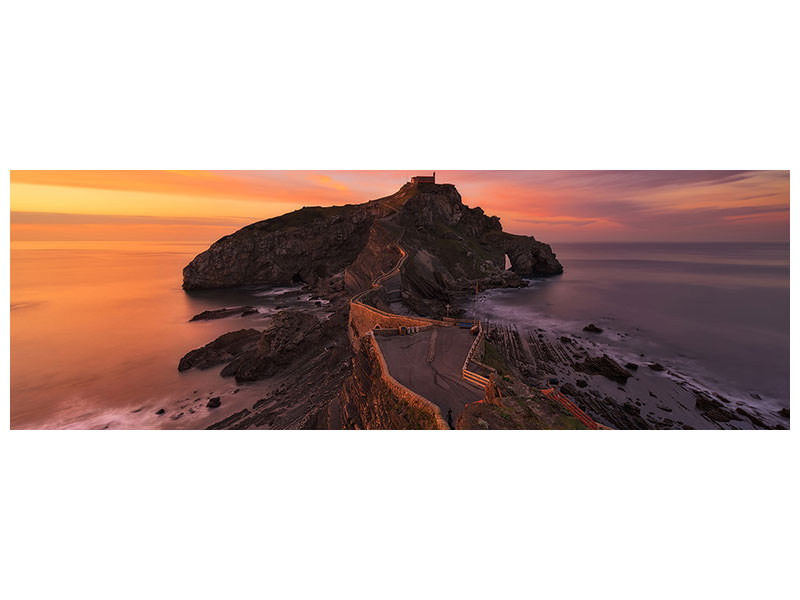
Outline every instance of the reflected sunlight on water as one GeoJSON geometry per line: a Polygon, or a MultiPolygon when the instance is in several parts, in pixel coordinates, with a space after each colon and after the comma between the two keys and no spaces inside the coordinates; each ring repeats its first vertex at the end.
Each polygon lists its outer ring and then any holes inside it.
{"type": "Polygon", "coordinates": [[[187,294],[181,288],[181,270],[196,253],[205,249],[205,244],[163,243],[13,243],[11,251],[11,427],[64,426],[79,423],[98,412],[119,408],[123,413],[184,395],[196,389],[215,389],[233,384],[216,376],[217,369],[179,374],[176,365],[183,354],[230,330],[253,325],[245,319],[186,323],[196,313],[242,300],[234,294],[215,293],[187,294]]]}

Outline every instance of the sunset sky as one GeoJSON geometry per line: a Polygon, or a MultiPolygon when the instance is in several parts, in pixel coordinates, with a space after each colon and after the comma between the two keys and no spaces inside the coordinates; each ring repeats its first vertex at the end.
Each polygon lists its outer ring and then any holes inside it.
{"type": "MultiPolygon", "coordinates": [[[[210,242],[249,223],[306,206],[358,203],[392,194],[412,176],[429,171],[11,171],[11,241],[57,240],[141,240],[210,242]]],[[[499,216],[506,231],[531,235],[548,242],[570,241],[789,241],[789,171],[437,171],[437,182],[456,184],[466,205],[482,207],[487,214],[499,216]]]]}

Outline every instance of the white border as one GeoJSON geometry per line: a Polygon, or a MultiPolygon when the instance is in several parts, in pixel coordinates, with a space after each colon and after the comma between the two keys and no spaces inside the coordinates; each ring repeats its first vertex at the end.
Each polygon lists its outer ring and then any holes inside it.
{"type": "MultiPolygon", "coordinates": [[[[635,2],[512,3],[424,2],[251,3],[131,2],[14,2],[4,8],[3,162],[10,168],[216,168],[585,169],[616,168],[791,169],[797,162],[796,14],[793,3],[635,2]]],[[[435,434],[401,433],[10,432],[2,430],[5,596],[12,598],[427,597],[794,598],[798,446],[795,432],[564,433],[519,432],[435,434]]]]}

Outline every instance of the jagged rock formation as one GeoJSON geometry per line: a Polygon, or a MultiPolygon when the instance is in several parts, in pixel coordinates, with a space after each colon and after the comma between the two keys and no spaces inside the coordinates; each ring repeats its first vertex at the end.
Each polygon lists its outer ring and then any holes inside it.
{"type": "Polygon", "coordinates": [[[601,357],[588,357],[581,363],[577,363],[574,367],[578,370],[590,374],[596,374],[601,375],[611,380],[624,385],[628,379],[632,376],[631,373],[623,368],[606,354],[601,357]]]}
{"type": "Polygon", "coordinates": [[[553,275],[562,273],[563,269],[549,245],[536,241],[533,237],[505,234],[503,242],[504,249],[510,260],[512,270],[521,275],[553,275]]]}
{"type": "Polygon", "coordinates": [[[263,331],[257,343],[256,347],[239,355],[220,372],[223,377],[234,376],[239,383],[259,380],[270,376],[313,352],[318,351],[319,345],[323,340],[325,329],[316,317],[304,312],[293,310],[285,310],[274,316],[268,328],[263,331]]]}
{"type": "Polygon", "coordinates": [[[376,219],[386,215],[391,209],[379,203],[324,208],[308,207],[282,216],[252,224],[215,242],[210,248],[197,256],[183,270],[183,287],[188,290],[233,287],[247,285],[284,285],[296,283],[316,284],[321,280],[341,272],[356,259],[367,241],[371,227],[376,219]]]}
{"type": "Polygon", "coordinates": [[[397,261],[398,251],[394,243],[399,240],[410,255],[401,273],[402,299],[411,309],[422,314],[437,316],[455,292],[472,289],[477,281],[482,288],[521,285],[521,277],[562,273],[562,268],[549,246],[530,237],[509,234],[502,231],[499,218],[486,216],[481,209],[467,207],[453,184],[408,183],[393,195],[362,204],[323,208],[309,207],[278,217],[253,224],[219,240],[185,267],[183,286],[186,290],[256,285],[309,284],[320,294],[353,293],[367,286],[374,276],[397,261]],[[505,255],[511,260],[511,270],[505,271],[505,255]]]}
{"type": "Polygon", "coordinates": [[[182,371],[194,368],[204,369],[227,363],[221,372],[222,377],[233,376],[239,382],[256,381],[271,376],[281,369],[318,350],[320,344],[324,344],[334,330],[342,328],[338,322],[336,328],[327,323],[321,323],[315,316],[296,310],[285,310],[274,316],[265,330],[246,329],[224,334],[205,346],[191,351],[181,359],[178,369],[182,371]]]}
{"type": "Polygon", "coordinates": [[[251,225],[219,240],[185,267],[183,287],[188,290],[245,286],[277,286],[302,283],[317,295],[327,297],[334,316],[324,323],[302,312],[285,311],[277,315],[266,331],[248,330],[225,336],[184,356],[179,369],[225,364],[220,375],[235,377],[238,383],[270,378],[285,380],[280,389],[253,405],[213,425],[223,427],[448,428],[434,405],[386,377],[377,354],[361,343],[349,300],[382,275],[382,285],[359,300],[394,313],[398,301],[420,316],[440,317],[458,293],[471,292],[477,284],[482,288],[524,285],[520,277],[557,274],[563,271],[549,246],[530,237],[503,233],[499,218],[485,215],[481,209],[466,207],[454,185],[413,181],[390,196],[359,205],[307,208],[251,225]],[[297,409],[283,410],[290,398],[297,402],[297,409]],[[512,269],[505,270],[506,254],[512,269]]]}
{"type": "Polygon", "coordinates": [[[246,316],[257,313],[257,309],[251,306],[239,306],[241,307],[215,309],[211,310],[207,310],[193,316],[190,321],[212,320],[225,318],[233,316],[246,316]]]}
{"type": "Polygon", "coordinates": [[[179,363],[178,370],[183,371],[194,368],[207,369],[232,360],[239,355],[255,348],[258,341],[261,336],[261,332],[255,329],[244,329],[224,334],[201,348],[192,350],[182,357],[179,363]]]}

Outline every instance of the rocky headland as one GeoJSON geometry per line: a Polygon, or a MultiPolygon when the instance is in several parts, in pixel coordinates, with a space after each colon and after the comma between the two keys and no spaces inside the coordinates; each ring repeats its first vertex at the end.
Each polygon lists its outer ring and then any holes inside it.
{"type": "Polygon", "coordinates": [[[454,419],[426,406],[426,401],[410,398],[387,383],[374,344],[364,344],[364,325],[352,315],[354,298],[384,314],[435,319],[463,314],[475,289],[526,286],[528,278],[561,274],[563,270],[550,246],[531,237],[505,233],[498,218],[466,205],[453,185],[410,181],[394,194],[362,204],[330,207],[307,207],[282,216],[255,223],[221,239],[191,261],[183,270],[183,286],[186,291],[232,288],[301,287],[309,303],[286,302],[277,313],[262,314],[251,305],[205,311],[192,318],[197,321],[239,316],[248,321],[246,327],[226,334],[186,354],[179,362],[179,370],[220,368],[220,375],[244,386],[258,386],[262,393],[257,401],[245,404],[245,394],[225,399],[211,428],[558,428],[584,428],[587,424],[541,390],[549,388],[562,392],[598,427],[625,428],[770,427],[763,417],[705,391],[666,382],[670,373],[658,364],[620,362],[597,347],[591,339],[603,331],[591,323],[573,337],[556,337],[545,331],[519,332],[504,325],[488,325],[479,369],[491,379],[482,401],[471,403],[454,419]]]}
{"type": "Polygon", "coordinates": [[[414,427],[430,425],[430,416],[417,414],[374,384],[375,358],[354,339],[347,326],[351,299],[397,263],[402,249],[407,255],[391,289],[376,289],[367,301],[376,308],[433,318],[454,313],[458,298],[478,288],[526,286],[525,277],[556,275],[563,270],[550,246],[531,237],[504,233],[498,217],[487,216],[482,209],[466,206],[454,185],[411,181],[389,196],[361,204],[329,207],[307,207],[285,215],[255,223],[221,239],[191,261],[183,271],[183,288],[188,291],[233,288],[300,286],[325,309],[311,311],[290,303],[278,314],[261,315],[251,306],[207,310],[192,318],[197,321],[247,315],[255,327],[233,331],[187,353],[179,362],[179,370],[220,368],[220,376],[234,378],[238,385],[259,381],[272,392],[254,404],[225,417],[216,427],[414,427]],[[283,413],[295,415],[291,420],[281,420],[283,413]],[[506,270],[506,256],[512,267],[506,270]],[[307,417],[298,421],[299,412],[307,417]]]}
{"type": "Polygon", "coordinates": [[[402,237],[402,244],[411,255],[403,270],[402,292],[406,303],[421,310],[421,314],[436,315],[458,291],[474,288],[476,281],[484,288],[522,285],[522,277],[559,274],[563,269],[549,246],[532,238],[503,232],[499,218],[485,215],[482,209],[466,207],[456,188],[451,184],[408,183],[391,196],[362,204],[328,207],[307,207],[282,216],[252,224],[219,240],[189,263],[183,271],[183,287],[187,290],[226,288],[245,286],[278,286],[305,284],[316,294],[329,298],[355,293],[368,286],[375,275],[397,259],[392,243],[402,237]],[[510,259],[511,269],[505,270],[505,256],[510,259]]]}

